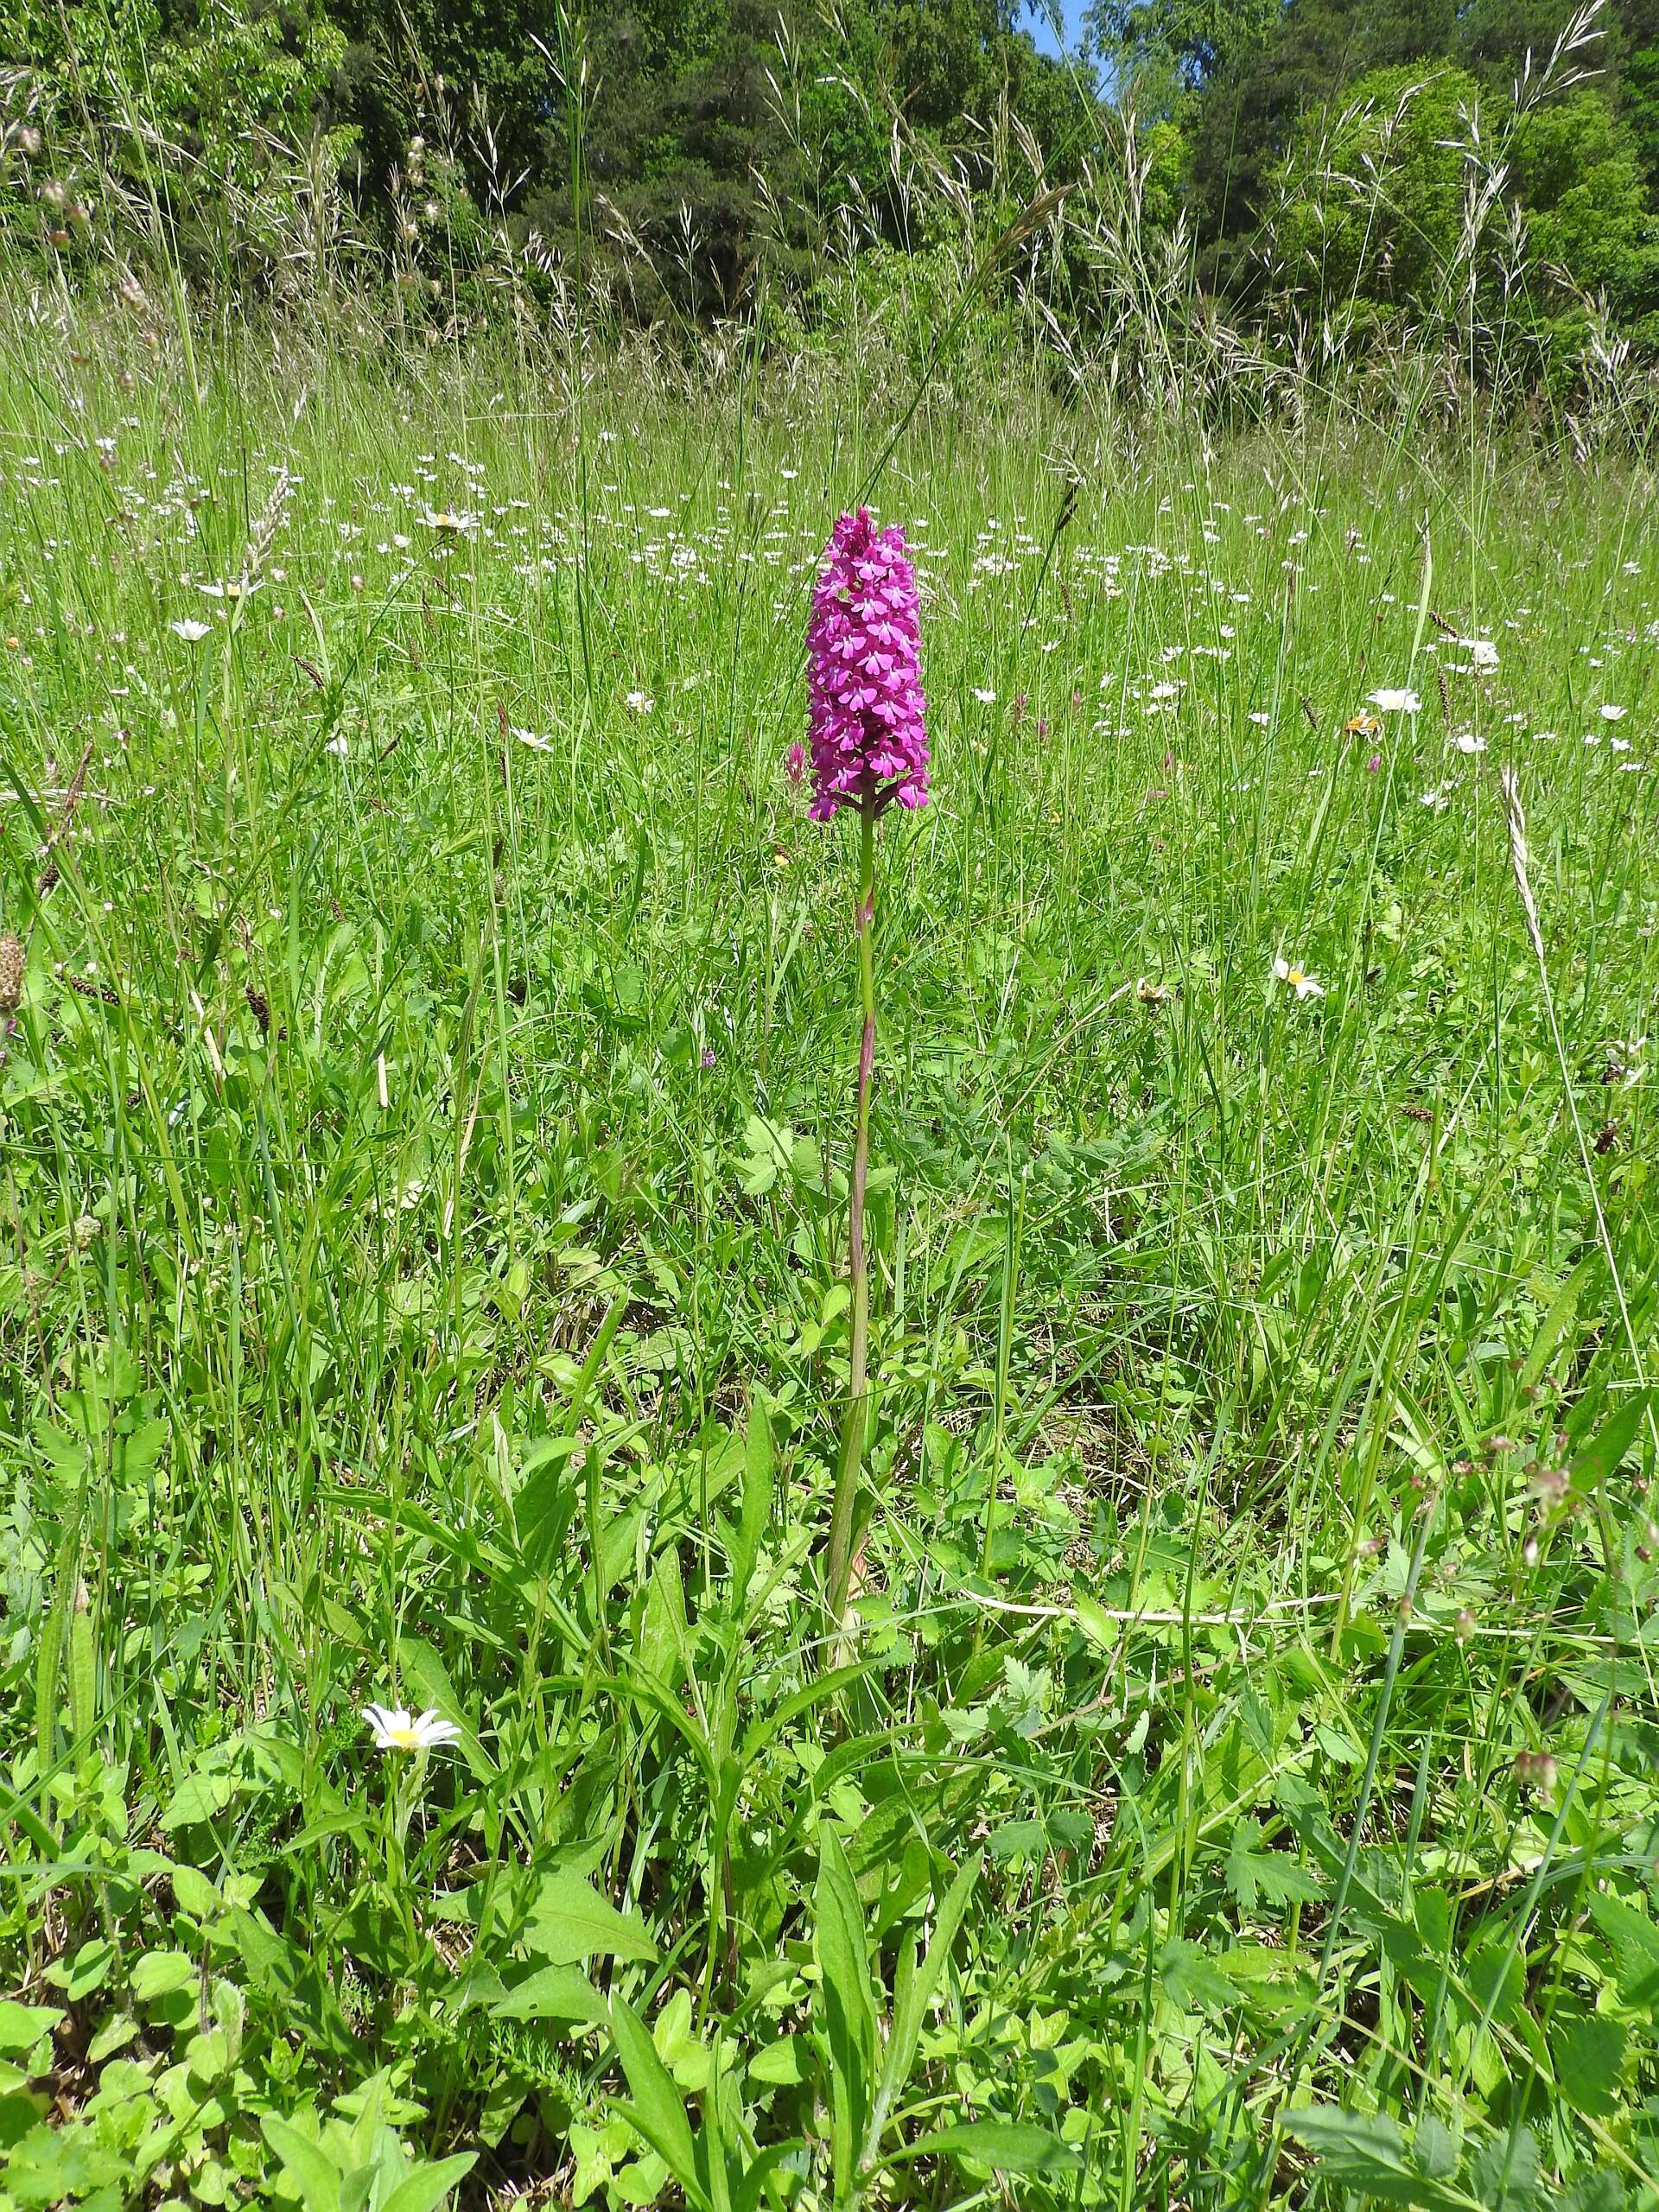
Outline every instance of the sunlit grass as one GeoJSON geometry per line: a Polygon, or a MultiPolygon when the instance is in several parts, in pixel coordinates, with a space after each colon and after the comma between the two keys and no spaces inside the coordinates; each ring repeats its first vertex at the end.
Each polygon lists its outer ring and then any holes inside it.
{"type": "Polygon", "coordinates": [[[1446,455],[1336,430],[1200,453],[1091,415],[927,402],[883,467],[884,395],[802,411],[765,384],[696,407],[605,377],[575,407],[512,363],[209,367],[203,392],[13,336],[0,380],[1,925],[28,945],[22,1004],[3,1059],[6,1967],[32,2015],[10,2026],[0,2202],[50,2203],[48,2143],[75,2134],[109,2202],[305,2183],[307,2143],[343,2175],[410,2146],[479,2158],[467,2189],[553,2178],[556,2202],[676,2202],[673,2109],[689,2098],[708,2202],[867,2203],[1258,2204],[1302,2189],[1311,2143],[1356,2187],[1393,2157],[1385,2132],[1274,2133],[1282,2110],[1341,2102],[1418,2127],[1414,2202],[1521,2204],[1516,2175],[1639,2197],[1656,2161],[1649,1418],[1641,1395],[1656,1295],[1648,1195],[1659,619],[1648,482],[1467,447],[1446,455]],[[845,1220],[855,1074],[854,830],[811,824],[785,757],[803,730],[805,594],[833,516],[861,491],[921,549],[934,798],[883,827],[881,1078],[874,1105],[872,1528],[852,1669],[825,1679],[822,1574],[847,1354],[845,1220]],[[1517,774],[1580,1151],[1510,863],[1500,768],[1517,774]],[[376,1749],[368,1703],[457,1723],[455,1747],[376,1749]]]}

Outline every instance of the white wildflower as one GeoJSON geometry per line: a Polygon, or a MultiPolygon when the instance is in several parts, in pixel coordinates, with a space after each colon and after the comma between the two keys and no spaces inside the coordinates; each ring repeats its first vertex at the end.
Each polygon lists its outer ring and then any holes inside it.
{"type": "Polygon", "coordinates": [[[391,1708],[372,1703],[362,1709],[362,1718],[370,1725],[376,1749],[407,1752],[423,1751],[458,1741],[461,1732],[455,1724],[442,1718],[434,1708],[416,1715],[403,1707],[391,1708]]]}

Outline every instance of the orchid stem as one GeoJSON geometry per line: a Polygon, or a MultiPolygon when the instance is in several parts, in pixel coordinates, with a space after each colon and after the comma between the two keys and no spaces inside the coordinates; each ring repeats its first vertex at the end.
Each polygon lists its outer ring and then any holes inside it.
{"type": "Polygon", "coordinates": [[[868,801],[861,809],[860,880],[857,924],[862,1020],[856,1089],[856,1128],[849,1209],[850,1360],[847,1398],[828,1546],[825,1592],[831,1627],[831,1654],[840,1647],[853,1563],[853,1533],[857,1495],[868,1427],[868,1395],[869,1294],[866,1228],[870,1120],[876,1028],[874,952],[875,883],[875,807],[868,801]]]}

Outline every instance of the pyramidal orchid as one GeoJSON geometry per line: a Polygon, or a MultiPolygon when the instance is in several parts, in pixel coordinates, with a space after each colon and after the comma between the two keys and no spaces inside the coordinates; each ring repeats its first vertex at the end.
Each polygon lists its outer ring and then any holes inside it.
{"type": "Polygon", "coordinates": [[[919,663],[919,620],[917,583],[902,531],[897,524],[878,532],[867,510],[861,509],[836,524],[814,593],[808,632],[810,730],[814,780],[811,815],[826,822],[845,806],[873,817],[894,799],[911,810],[925,804],[928,791],[928,754],[919,663]]]}
{"type": "Polygon", "coordinates": [[[836,1649],[842,1644],[852,1574],[856,1500],[868,1426],[869,1292],[865,1232],[876,1026],[874,944],[875,907],[875,826],[893,802],[914,810],[926,803],[929,785],[917,582],[901,528],[878,529],[863,508],[836,523],[814,591],[807,632],[809,719],[813,785],[810,814],[826,823],[844,810],[856,813],[860,827],[859,891],[855,912],[861,1007],[849,1244],[850,1306],[849,1376],[826,1561],[825,1595],[836,1649]]]}

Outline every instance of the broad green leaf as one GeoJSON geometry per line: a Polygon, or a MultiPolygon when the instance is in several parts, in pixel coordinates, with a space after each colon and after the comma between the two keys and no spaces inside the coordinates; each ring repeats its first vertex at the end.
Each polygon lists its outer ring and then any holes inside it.
{"type": "Polygon", "coordinates": [[[191,1985],[198,1978],[198,1967],[188,1955],[178,1949],[143,1952],[134,1963],[130,1978],[133,1996],[138,2003],[149,2003],[191,1985]]]}
{"type": "Polygon", "coordinates": [[[1573,1459],[1571,1468],[1573,1486],[1583,1491],[1592,1491],[1613,1473],[1625,1455],[1642,1425],[1650,1393],[1638,1389],[1624,1398],[1586,1447],[1573,1459]]]}
{"type": "Polygon", "coordinates": [[[380,2212],[436,2212],[436,2208],[445,2202],[476,2163],[476,2153],[455,2154],[439,2161],[423,2164],[397,2183],[383,2202],[380,2212]]]}
{"type": "Polygon", "coordinates": [[[1033,2124],[985,2121],[956,2124],[931,2133],[887,2155],[889,2163],[924,2157],[946,2157],[1004,2173],[1029,2174],[1057,2173],[1076,2169],[1082,2163],[1078,2153],[1050,2132],[1033,2124]]]}
{"type": "Polygon", "coordinates": [[[1281,1908],[1294,1902],[1314,1900],[1323,1893],[1324,1885],[1319,1878],[1289,1854],[1263,1848],[1263,1829],[1255,1821],[1241,1820],[1234,1828],[1225,1866],[1225,1880],[1245,1913],[1254,1912],[1259,1898],[1265,1897],[1269,1904],[1281,1908]]]}
{"type": "Polygon", "coordinates": [[[863,2139],[872,2093],[878,2024],[867,1957],[864,1915],[845,1850],[833,1827],[826,1823],[823,1831],[819,1871],[814,1895],[815,1948],[820,1974],[830,2070],[836,2171],[847,2173],[863,2139]]]}
{"type": "Polygon", "coordinates": [[[683,1988],[677,1990],[658,2015],[652,2030],[653,2044],[679,2088],[699,2093],[709,2088],[711,2051],[693,2032],[690,1993],[683,1988]]]}
{"type": "Polygon", "coordinates": [[[1179,1939],[1164,1945],[1157,1961],[1163,1988],[1172,2002],[1185,2011],[1196,2003],[1220,2011],[1237,2003],[1239,1994],[1207,1951],[1196,1943],[1179,1939]]]}
{"type": "Polygon", "coordinates": [[[789,2034],[761,2047],[748,2062],[747,2071],[751,2080],[772,2084],[796,2084],[807,2078],[804,2037],[789,2034]]]}
{"type": "Polygon", "coordinates": [[[1593,1252],[1580,1262],[1561,1284],[1537,1332],[1517,1379],[1522,1389],[1539,1383],[1555,1351],[1576,1314],[1579,1299],[1590,1271],[1599,1257],[1593,1252]]]}
{"type": "Polygon", "coordinates": [[[1556,2078],[1564,2096],[1578,2112],[1599,2118],[1611,2113],[1617,2107],[1619,2077],[1628,2038],[1624,2025],[1605,2015],[1590,2013],[1566,2021],[1558,2018],[1549,2043],[1556,2078]]]}
{"type": "Polygon", "coordinates": [[[65,2017],[60,2006],[29,2005],[12,1999],[0,1999],[0,2054],[22,2054],[29,2050],[65,2017]]]}
{"type": "Polygon", "coordinates": [[[1524,2126],[1482,2145],[1470,2164],[1469,2190],[1485,2212],[1529,2212],[1535,2202],[1540,2162],[1539,2145],[1533,2130],[1524,2126]]]}
{"type": "Polygon", "coordinates": [[[105,1985],[116,1964],[116,1948],[109,1938],[91,1938],[79,1948],[70,1960],[48,1971],[48,1979],[59,1986],[70,2004],[78,2003],[105,1985]]]}
{"type": "Polygon", "coordinates": [[[340,2212],[340,2174],[333,2159],[286,2120],[269,2113],[260,2122],[264,2138],[298,2190],[305,2212],[340,2212]]]}
{"type": "Polygon", "coordinates": [[[765,1409],[757,1398],[751,1401],[745,1447],[745,1461],[741,1505],[732,1561],[733,1602],[741,1605],[770,1520],[773,1492],[773,1450],[770,1427],[765,1409]]]}
{"type": "Polygon", "coordinates": [[[168,1832],[211,1820],[229,1803],[237,1789],[233,1777],[224,1771],[196,1772],[187,1775],[160,1815],[159,1825],[168,1832]]]}
{"type": "Polygon", "coordinates": [[[1072,1594],[1079,1626],[1088,1641],[1104,1654],[1115,1654],[1122,1643],[1124,1631],[1122,1624],[1113,1619],[1096,1599],[1080,1589],[1074,1588],[1072,1594]]]}
{"type": "Polygon", "coordinates": [[[419,1709],[433,1708],[461,1728],[458,1747],[474,1777],[480,1779],[494,1775],[494,1763],[482,1747],[466,1715],[446,1666],[438,1651],[423,1637],[405,1631],[397,1641],[397,1664],[403,1697],[419,1709]]]}
{"type": "Polygon", "coordinates": [[[769,2146],[756,2158],[731,2192],[730,2212],[759,2212],[762,2204],[779,2201],[766,2194],[766,2185],[773,2174],[785,2169],[795,2160],[803,2147],[799,2139],[791,2138],[769,2146]]]}
{"type": "Polygon", "coordinates": [[[883,2062],[880,2088],[882,2114],[892,2110],[908,2078],[928,2011],[982,1870],[976,1856],[962,1866],[939,1910],[933,1936],[925,1959],[900,1993],[896,1990],[892,2029],[883,2062]]]}
{"type": "Polygon", "coordinates": [[[219,1892],[210,1879],[194,1866],[180,1864],[172,1870],[171,1879],[175,1901],[180,1910],[197,1920],[207,1920],[218,1913],[221,1902],[219,1892]]]}
{"type": "Polygon", "coordinates": [[[786,1695],[772,1711],[753,1722],[745,1736],[739,1756],[744,1767],[751,1766],[774,1736],[795,1719],[827,1702],[834,1706],[843,1692],[864,1678],[866,1669],[859,1665],[849,1665],[832,1670],[786,1695]]]}
{"type": "Polygon", "coordinates": [[[1421,2173],[1430,2179],[1451,2179],[1456,2173],[1459,2161],[1459,2142],[1451,2131],[1433,2115],[1427,2115],[1418,2123],[1412,2138],[1412,2161],[1421,2173]]]}
{"type": "Polygon", "coordinates": [[[573,1965],[593,1956],[651,1961],[657,1956],[657,1947],[640,1918],[632,1912],[621,1912],[595,1890],[592,1883],[574,1871],[564,1869],[543,1876],[524,1931],[524,1942],[539,1956],[556,1965],[573,1965]]]}
{"type": "Polygon", "coordinates": [[[639,1660],[646,1673],[668,1695],[677,1694],[687,1668],[687,1615],[677,1551],[671,1544],[658,1552],[654,1561],[641,1620],[638,1648],[639,1660]]]}
{"type": "Polygon", "coordinates": [[[626,2002],[618,1998],[612,2003],[613,2032],[632,2100],[623,2109],[626,2117],[666,2164],[696,2212],[709,2212],[709,2200],[698,2174],[693,2134],[685,2106],[645,2027],[626,2002]]]}
{"type": "Polygon", "coordinates": [[[575,1965],[552,1964],[530,1974],[488,2006],[493,2016],[504,2018],[578,2022],[586,2024],[605,2024],[611,2016],[603,1998],[575,1965]]]}
{"type": "Polygon", "coordinates": [[[1591,1916],[1612,1949],[1617,1983],[1621,2000],[1633,2007],[1646,2005],[1659,1990],[1659,1925],[1627,1902],[1611,1895],[1592,1891],[1588,1902],[1591,1916]]]}
{"type": "Polygon", "coordinates": [[[986,1840],[986,1852],[994,1863],[1001,1864],[1021,1859],[1028,1860],[1044,1858],[1050,1848],[1047,1828],[1034,1819],[1008,1822],[991,1831],[986,1840]]]}

